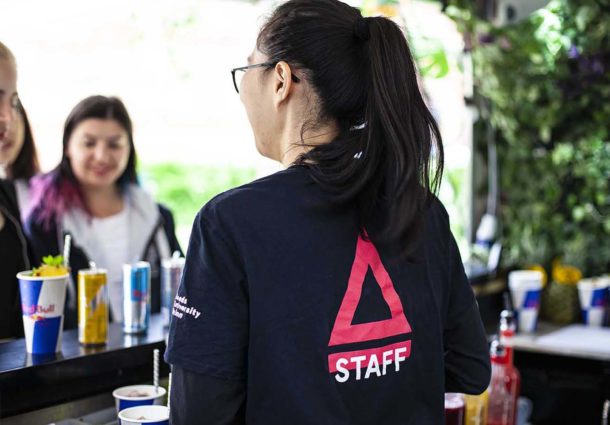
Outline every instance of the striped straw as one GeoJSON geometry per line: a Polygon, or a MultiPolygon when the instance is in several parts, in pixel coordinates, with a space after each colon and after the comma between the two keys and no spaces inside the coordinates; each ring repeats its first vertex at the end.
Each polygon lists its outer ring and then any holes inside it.
{"type": "Polygon", "coordinates": [[[159,386],[159,349],[154,349],[153,354],[153,382],[155,389],[155,394],[159,393],[158,392],[159,386]]]}

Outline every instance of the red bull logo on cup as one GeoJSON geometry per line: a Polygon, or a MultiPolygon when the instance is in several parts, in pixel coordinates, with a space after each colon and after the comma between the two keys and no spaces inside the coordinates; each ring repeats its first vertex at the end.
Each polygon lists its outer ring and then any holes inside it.
{"type": "Polygon", "coordinates": [[[25,315],[34,315],[47,314],[51,314],[56,312],[55,304],[51,304],[47,306],[41,305],[30,305],[22,304],[22,313],[25,315]]]}

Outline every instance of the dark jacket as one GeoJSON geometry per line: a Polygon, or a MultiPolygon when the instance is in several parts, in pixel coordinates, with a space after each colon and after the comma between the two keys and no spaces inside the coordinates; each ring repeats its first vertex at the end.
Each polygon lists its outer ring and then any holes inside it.
{"type": "Polygon", "coordinates": [[[21,337],[23,333],[18,282],[15,275],[19,272],[30,269],[30,256],[28,244],[21,225],[16,193],[12,182],[0,179],[0,212],[3,216],[5,223],[3,228],[0,232],[0,251],[8,258],[2,258],[0,269],[0,339],[21,337]]]}
{"type": "MultiPolygon", "coordinates": [[[[38,262],[44,255],[59,255],[63,250],[63,241],[66,234],[71,234],[72,240],[70,259],[70,265],[73,279],[72,288],[68,290],[65,308],[64,328],[69,329],[77,327],[77,310],[76,289],[73,282],[77,282],[78,270],[89,268],[90,259],[87,253],[79,244],[78,236],[62,229],[58,219],[52,220],[49,226],[44,225],[39,221],[40,208],[35,208],[28,219],[26,226],[26,231],[31,241],[35,258],[38,262]]],[[[157,204],[156,206],[160,213],[158,223],[154,227],[147,238],[147,242],[140,259],[151,263],[151,312],[155,313],[160,311],[160,272],[162,255],[155,236],[158,230],[162,229],[171,253],[177,251],[182,252],[176,237],[173,216],[167,208],[157,204]]]]}

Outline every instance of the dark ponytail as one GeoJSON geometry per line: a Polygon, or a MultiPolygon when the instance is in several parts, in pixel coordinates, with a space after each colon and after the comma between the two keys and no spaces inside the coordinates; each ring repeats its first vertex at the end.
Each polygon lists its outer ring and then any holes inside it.
{"type": "Polygon", "coordinates": [[[332,142],[314,147],[297,160],[297,164],[308,167],[313,178],[321,187],[334,193],[335,204],[354,203],[357,207],[360,231],[379,218],[384,225],[383,231],[370,236],[380,242],[399,242],[403,254],[408,255],[413,251],[423,227],[424,211],[438,189],[443,169],[443,151],[440,132],[420,93],[415,66],[406,40],[400,28],[392,21],[383,17],[363,18],[358,10],[337,0],[291,0],[278,7],[260,31],[257,48],[272,61],[284,60],[299,70],[319,97],[317,116],[305,125],[309,128],[335,120],[339,127],[339,136],[332,142]]]}

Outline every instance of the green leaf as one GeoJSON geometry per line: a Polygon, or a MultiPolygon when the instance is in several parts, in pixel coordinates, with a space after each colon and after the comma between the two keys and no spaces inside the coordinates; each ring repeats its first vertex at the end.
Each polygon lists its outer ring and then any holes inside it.
{"type": "Polygon", "coordinates": [[[63,256],[60,255],[56,256],[49,255],[42,258],[42,263],[49,266],[61,266],[63,263],[63,256]]]}

